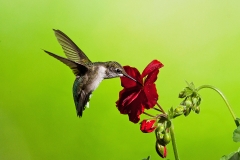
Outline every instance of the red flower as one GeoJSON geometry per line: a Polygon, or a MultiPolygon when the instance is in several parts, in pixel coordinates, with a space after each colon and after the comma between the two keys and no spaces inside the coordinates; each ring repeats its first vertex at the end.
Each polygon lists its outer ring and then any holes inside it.
{"type": "Polygon", "coordinates": [[[155,122],[157,121],[154,119],[150,120],[143,120],[141,123],[140,130],[144,133],[148,133],[154,131],[156,127],[155,122]]]}
{"type": "Polygon", "coordinates": [[[144,109],[148,109],[152,108],[156,105],[158,98],[156,87],[154,83],[156,81],[159,70],[163,65],[162,63],[156,60],[153,60],[144,70],[141,76],[139,72],[136,68],[135,68],[128,66],[124,66],[124,68],[127,74],[138,81],[139,83],[135,82],[130,79],[125,77],[121,77],[121,83],[122,87],[124,87],[122,91],[120,91],[119,95],[119,99],[116,103],[116,105],[121,114],[128,114],[129,118],[129,120],[135,123],[136,123],[140,120],[140,116],[144,111],[144,109]]]}

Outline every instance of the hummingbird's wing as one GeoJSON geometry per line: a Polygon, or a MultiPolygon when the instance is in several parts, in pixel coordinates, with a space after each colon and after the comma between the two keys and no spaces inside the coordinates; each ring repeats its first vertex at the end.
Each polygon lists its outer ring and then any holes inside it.
{"type": "Polygon", "coordinates": [[[55,37],[56,36],[58,41],[62,47],[64,51],[64,52],[68,58],[69,59],[76,62],[81,63],[88,64],[86,63],[91,63],[91,62],[81,49],[70,39],[67,35],[62,32],[63,31],[53,29],[55,33],[55,37]]]}
{"type": "Polygon", "coordinates": [[[73,87],[73,95],[76,108],[77,114],[80,117],[82,117],[83,111],[84,111],[89,100],[90,96],[92,92],[88,92],[84,90],[84,86],[83,88],[84,82],[86,77],[82,76],[77,76],[79,77],[76,77],[73,87]]]}
{"type": "Polygon", "coordinates": [[[87,72],[88,68],[81,64],[65,58],[59,56],[48,51],[44,50],[47,53],[51,56],[57,59],[65,64],[71,68],[73,72],[76,76],[80,76],[85,74],[87,72]]]}

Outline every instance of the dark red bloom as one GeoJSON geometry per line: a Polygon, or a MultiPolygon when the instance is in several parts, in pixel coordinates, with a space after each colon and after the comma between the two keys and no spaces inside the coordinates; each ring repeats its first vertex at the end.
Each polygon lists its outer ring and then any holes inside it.
{"type": "Polygon", "coordinates": [[[143,120],[141,123],[140,130],[144,133],[149,133],[155,130],[156,126],[155,124],[156,120],[154,119],[150,120],[143,120]]]}
{"type": "Polygon", "coordinates": [[[137,80],[139,83],[136,82],[130,79],[125,77],[121,77],[121,83],[122,87],[124,87],[122,91],[120,91],[119,95],[119,99],[116,103],[116,105],[121,114],[128,114],[129,116],[129,120],[135,123],[136,123],[140,120],[140,116],[144,111],[145,109],[149,109],[154,107],[156,105],[158,98],[157,90],[156,89],[156,85],[153,83],[156,81],[159,70],[163,65],[162,63],[156,60],[154,60],[146,67],[141,75],[137,69],[129,66],[124,66],[124,69],[128,75],[137,80]]]}

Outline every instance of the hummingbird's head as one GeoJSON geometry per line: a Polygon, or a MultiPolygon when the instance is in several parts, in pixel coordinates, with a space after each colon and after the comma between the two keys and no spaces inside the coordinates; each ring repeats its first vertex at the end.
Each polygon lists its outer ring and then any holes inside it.
{"type": "Polygon", "coordinates": [[[117,62],[113,61],[109,61],[106,68],[107,68],[106,73],[106,77],[104,78],[109,79],[107,78],[121,77],[123,76],[128,78],[136,82],[139,82],[127,74],[123,67],[117,62]]]}

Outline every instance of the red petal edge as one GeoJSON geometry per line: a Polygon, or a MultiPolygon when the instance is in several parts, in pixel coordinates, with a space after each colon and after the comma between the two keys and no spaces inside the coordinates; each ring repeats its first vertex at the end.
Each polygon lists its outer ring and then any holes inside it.
{"type": "Polygon", "coordinates": [[[153,61],[149,63],[142,73],[142,77],[144,77],[153,71],[155,71],[155,70],[163,67],[164,66],[161,62],[157,60],[153,60],[153,61]]]}

